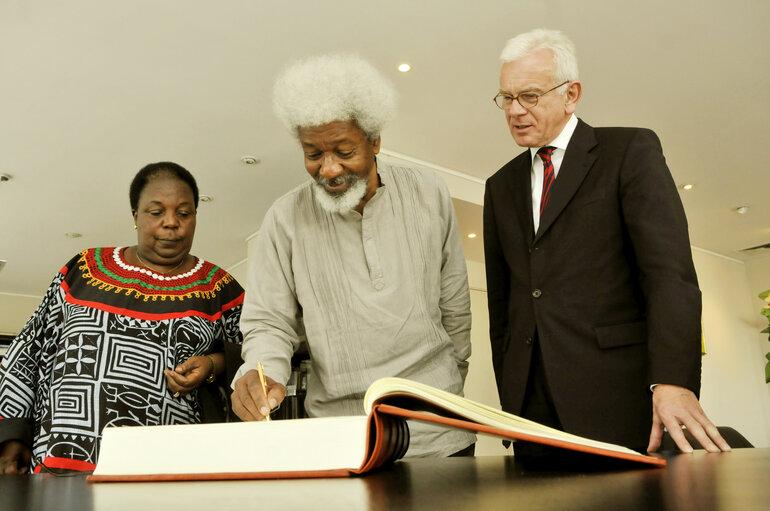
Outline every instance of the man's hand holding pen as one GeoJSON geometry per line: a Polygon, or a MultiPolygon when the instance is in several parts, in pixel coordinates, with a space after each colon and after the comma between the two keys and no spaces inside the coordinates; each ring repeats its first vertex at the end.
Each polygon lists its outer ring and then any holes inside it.
{"type": "Polygon", "coordinates": [[[232,408],[236,415],[245,421],[256,421],[263,420],[269,416],[270,410],[275,408],[284,400],[286,393],[286,387],[265,375],[265,385],[264,390],[257,370],[250,370],[237,380],[232,395],[232,408]]]}

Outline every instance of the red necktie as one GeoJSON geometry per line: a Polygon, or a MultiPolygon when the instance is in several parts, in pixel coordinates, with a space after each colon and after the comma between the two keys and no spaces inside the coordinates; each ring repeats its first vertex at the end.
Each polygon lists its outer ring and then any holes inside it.
{"type": "Polygon", "coordinates": [[[543,180],[543,185],[540,204],[540,215],[542,216],[543,212],[548,200],[551,187],[555,178],[554,173],[554,168],[551,156],[554,150],[554,147],[546,146],[539,149],[537,153],[541,158],[543,162],[544,175],[543,180]]]}

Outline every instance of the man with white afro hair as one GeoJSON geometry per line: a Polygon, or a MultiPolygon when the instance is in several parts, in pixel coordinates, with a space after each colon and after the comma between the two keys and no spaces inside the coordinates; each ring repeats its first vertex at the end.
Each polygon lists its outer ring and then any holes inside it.
{"type": "MultiPolygon", "coordinates": [[[[244,420],[262,420],[284,399],[291,370],[291,359],[304,336],[312,365],[308,378],[305,412],[312,417],[364,414],[363,397],[371,382],[386,376],[406,377],[462,396],[470,352],[470,303],[465,262],[452,202],[445,184],[433,173],[423,169],[399,167],[378,161],[381,130],[395,109],[395,91],[380,73],[367,62],[355,56],[329,55],[307,59],[290,67],[275,81],[274,98],[275,112],[298,139],[311,180],[278,199],[265,216],[249,261],[249,276],[240,325],[244,336],[243,361],[233,384],[233,411],[244,420]],[[262,390],[258,370],[260,361],[263,365],[268,395],[262,390]]],[[[475,444],[474,434],[409,422],[411,440],[407,456],[473,455],[475,444]]]]}
{"type": "Polygon", "coordinates": [[[378,70],[366,61],[354,55],[330,54],[300,61],[287,69],[276,81],[274,87],[274,109],[277,117],[296,135],[300,128],[318,126],[336,121],[353,120],[372,142],[378,138],[383,127],[393,116],[396,104],[396,93],[393,87],[378,70]]]}

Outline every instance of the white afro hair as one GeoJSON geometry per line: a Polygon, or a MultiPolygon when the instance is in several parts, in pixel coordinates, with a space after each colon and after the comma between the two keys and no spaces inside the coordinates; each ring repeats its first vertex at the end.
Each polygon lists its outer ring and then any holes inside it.
{"type": "Polygon", "coordinates": [[[396,92],[391,83],[373,66],[358,56],[346,54],[330,54],[313,57],[299,61],[292,65],[277,78],[272,92],[275,115],[296,135],[300,128],[320,126],[336,121],[354,121],[370,141],[376,141],[383,127],[394,115],[396,104],[396,92]]]}

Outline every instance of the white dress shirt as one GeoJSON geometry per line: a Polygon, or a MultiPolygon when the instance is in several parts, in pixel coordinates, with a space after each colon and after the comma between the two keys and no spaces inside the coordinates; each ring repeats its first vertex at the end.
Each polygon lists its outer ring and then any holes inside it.
{"type": "MultiPolygon", "coordinates": [[[[540,147],[532,147],[530,151],[532,158],[531,182],[532,188],[532,200],[534,231],[537,232],[540,221],[540,204],[543,186],[544,174],[544,167],[542,159],[536,154],[540,147]]],[[[567,146],[576,127],[579,119],[573,114],[559,135],[551,142],[546,146],[555,147],[551,157],[554,168],[554,179],[558,178],[558,173],[566,151],[567,146]]]]}

